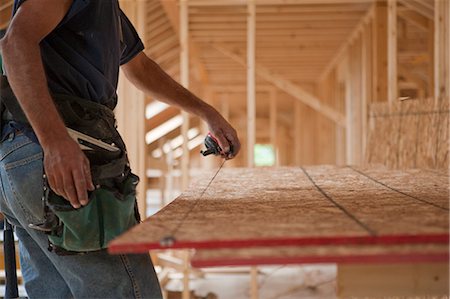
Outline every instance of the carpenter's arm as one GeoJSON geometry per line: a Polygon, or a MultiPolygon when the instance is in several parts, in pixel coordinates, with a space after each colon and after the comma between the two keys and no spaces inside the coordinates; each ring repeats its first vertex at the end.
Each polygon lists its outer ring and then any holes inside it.
{"type": "Polygon", "coordinates": [[[188,112],[198,116],[207,122],[213,135],[217,138],[224,152],[227,153],[227,158],[232,158],[240,151],[240,143],[235,130],[214,108],[201,100],[174,80],[159,67],[156,63],[141,52],[129,62],[122,66],[124,73],[131,82],[144,92],[159,100],[169,104],[174,105],[188,112]],[[233,149],[232,153],[229,148],[233,149]]]}
{"type": "Polygon", "coordinates": [[[0,42],[1,49],[9,82],[20,104],[32,126],[43,148],[44,154],[44,166],[51,188],[57,193],[63,196],[71,202],[74,207],[78,207],[82,204],[87,204],[87,189],[93,188],[87,159],[79,148],[78,144],[70,138],[58,113],[49,92],[40,52],[40,41],[56,27],[66,14],[73,0],[29,0],[23,3],[12,20],[4,38],[0,42]]]}

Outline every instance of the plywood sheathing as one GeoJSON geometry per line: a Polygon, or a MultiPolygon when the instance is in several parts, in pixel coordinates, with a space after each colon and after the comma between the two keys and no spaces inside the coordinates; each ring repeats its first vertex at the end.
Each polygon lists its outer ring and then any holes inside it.
{"type": "Polygon", "coordinates": [[[191,261],[192,266],[200,268],[224,266],[234,266],[294,264],[329,263],[350,264],[359,263],[392,263],[433,262],[448,261],[449,255],[449,248],[448,244],[408,244],[406,245],[394,245],[390,246],[376,245],[346,245],[297,247],[293,246],[282,246],[274,248],[264,248],[260,247],[256,248],[230,249],[201,249],[196,251],[194,256],[191,261]]]}
{"type": "Polygon", "coordinates": [[[439,173],[427,172],[422,175],[420,170],[405,171],[401,173],[385,170],[341,168],[332,166],[297,168],[284,167],[280,168],[234,169],[222,169],[206,191],[201,195],[213,175],[206,175],[197,178],[187,191],[161,211],[116,240],[110,246],[110,252],[144,252],[150,249],[164,248],[160,241],[169,236],[174,238],[173,248],[189,247],[202,248],[329,244],[383,244],[435,242],[448,242],[448,183],[439,173]],[[419,193],[412,185],[422,187],[419,193]]]}
{"type": "Polygon", "coordinates": [[[449,124],[449,99],[437,101],[431,99],[425,100],[416,100],[398,101],[390,106],[386,103],[375,103],[370,106],[369,121],[369,139],[367,148],[366,161],[369,165],[379,163],[391,168],[403,169],[410,168],[430,168],[444,170],[448,170],[449,166],[448,130],[449,124]]]}

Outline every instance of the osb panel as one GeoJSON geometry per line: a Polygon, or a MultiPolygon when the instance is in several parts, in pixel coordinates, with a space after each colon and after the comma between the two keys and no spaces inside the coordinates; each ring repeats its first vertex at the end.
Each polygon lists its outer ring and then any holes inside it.
{"type": "MultiPolygon", "coordinates": [[[[412,193],[413,198],[390,188],[391,183],[397,185],[396,181],[398,176],[396,172],[383,172],[382,176],[385,186],[364,175],[366,170],[362,169],[358,172],[351,168],[337,168],[330,166],[328,167],[318,167],[308,170],[312,178],[327,194],[364,224],[368,229],[377,235],[397,235],[410,233],[431,234],[440,231],[448,231],[448,203],[448,192],[445,187],[449,183],[436,187],[441,193],[433,197],[419,197],[412,193]],[[420,212],[420,218],[416,214],[420,212]]],[[[425,189],[420,178],[427,181],[428,177],[409,175],[409,184],[416,184],[425,189]]],[[[432,188],[427,188],[430,193],[432,188]]]]}
{"type": "MultiPolygon", "coordinates": [[[[448,242],[448,208],[441,206],[448,197],[448,183],[430,187],[428,181],[437,179],[441,182],[441,174],[429,171],[425,176],[414,173],[407,178],[409,185],[424,186],[420,201],[377,182],[348,167],[316,166],[303,169],[294,167],[241,169],[237,168],[222,169],[203,195],[202,193],[212,176],[210,173],[197,178],[187,191],[162,210],[111,243],[110,252],[144,252],[148,250],[168,247],[179,248],[207,248],[292,245],[357,244],[377,243],[381,244],[435,242],[448,242]],[[161,240],[168,236],[173,237],[173,244],[161,244],[161,240]],[[428,196],[430,189],[438,189],[432,196],[428,196]]],[[[399,173],[386,170],[379,170],[385,185],[393,184],[398,187],[403,182],[396,182],[399,173]]],[[[416,192],[409,188],[406,192],[416,192]]]]}
{"type": "Polygon", "coordinates": [[[448,99],[436,102],[432,99],[425,100],[411,100],[395,103],[391,105],[384,103],[371,104],[369,116],[369,137],[365,161],[369,164],[382,164],[393,169],[424,168],[443,169],[447,170],[449,166],[448,148],[449,106],[448,99]]]}
{"type": "Polygon", "coordinates": [[[433,262],[444,262],[449,260],[449,248],[448,244],[407,244],[405,245],[393,245],[389,246],[377,245],[347,245],[311,246],[298,247],[292,246],[282,246],[274,248],[262,248],[224,249],[206,249],[196,250],[195,254],[191,261],[192,266],[197,268],[224,266],[240,266],[284,264],[335,263],[343,264],[346,263],[378,263],[387,264],[394,263],[433,262]]]}

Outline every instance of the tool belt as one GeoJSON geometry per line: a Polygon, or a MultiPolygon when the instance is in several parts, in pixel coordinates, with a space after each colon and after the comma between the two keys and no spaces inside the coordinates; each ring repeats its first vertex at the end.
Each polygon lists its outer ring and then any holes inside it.
{"type": "MultiPolygon", "coordinates": [[[[138,223],[140,219],[137,207],[136,194],[136,187],[140,179],[131,172],[124,143],[116,128],[116,122],[113,111],[105,106],[77,97],[65,95],[52,95],[56,106],[67,127],[109,144],[113,144],[121,150],[113,152],[90,150],[84,152],[90,162],[92,179],[96,189],[89,193],[89,204],[78,209],[73,208],[68,201],[51,190],[48,186],[44,174],[43,198],[45,219],[43,223],[30,224],[30,227],[48,233],[49,249],[60,255],[81,254],[105,249],[109,241],[138,223]]],[[[0,92],[2,122],[13,120],[20,123],[29,124],[27,119],[9,85],[6,77],[2,77],[0,92]]]]}

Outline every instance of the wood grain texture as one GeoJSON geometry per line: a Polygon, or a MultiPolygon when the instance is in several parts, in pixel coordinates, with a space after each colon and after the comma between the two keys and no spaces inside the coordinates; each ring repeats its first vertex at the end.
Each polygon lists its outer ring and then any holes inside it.
{"type": "Polygon", "coordinates": [[[191,261],[192,266],[199,268],[225,266],[239,266],[289,264],[332,263],[345,264],[360,264],[377,263],[390,264],[428,262],[448,262],[449,256],[449,247],[445,244],[408,244],[406,245],[393,245],[389,246],[379,245],[349,245],[307,246],[299,247],[293,246],[247,248],[237,249],[201,249],[196,251],[194,256],[191,261]]]}
{"type": "Polygon", "coordinates": [[[390,105],[386,103],[376,103],[371,105],[369,119],[370,128],[368,145],[366,151],[366,161],[367,165],[376,164],[382,164],[392,169],[429,168],[444,170],[449,170],[449,111],[449,99],[444,98],[436,101],[433,99],[398,101],[390,105]]]}
{"type": "Polygon", "coordinates": [[[381,168],[358,168],[325,166],[299,168],[291,167],[269,168],[223,168],[201,198],[200,196],[213,175],[208,173],[198,177],[186,192],[159,212],[111,243],[109,249],[110,253],[133,252],[144,252],[150,249],[171,248],[210,248],[297,245],[392,244],[448,243],[448,181],[442,173],[424,170],[392,171],[381,168]],[[160,244],[168,236],[173,237],[173,244],[160,244]]]}

